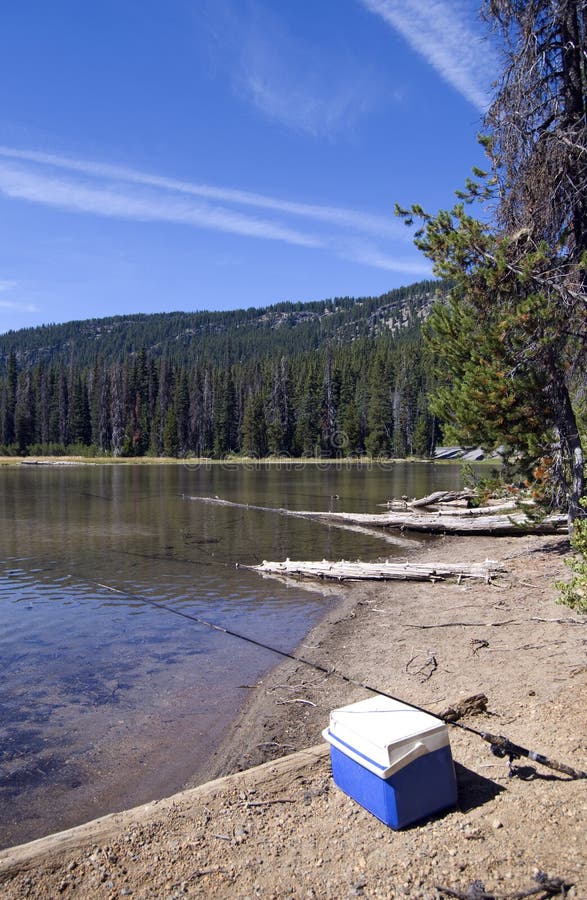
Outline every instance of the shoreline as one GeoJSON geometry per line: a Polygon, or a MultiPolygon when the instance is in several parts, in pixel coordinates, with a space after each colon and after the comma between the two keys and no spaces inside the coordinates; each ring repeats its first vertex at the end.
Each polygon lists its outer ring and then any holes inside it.
{"type": "MultiPolygon", "coordinates": [[[[215,778],[230,770],[239,774],[199,786],[203,800],[188,791],[123,816],[105,836],[89,831],[62,857],[28,862],[26,868],[6,870],[10,851],[0,853],[6,898],[57,896],[117,897],[132,891],[133,899],[166,896],[317,896],[438,897],[435,885],[447,884],[463,892],[476,877],[498,893],[529,889],[536,868],[575,883],[567,897],[587,896],[587,864],[584,853],[587,807],[583,782],[573,782],[523,760],[516,763],[524,777],[509,778],[507,761],[494,758],[480,739],[452,727],[449,731],[459,785],[459,807],[454,811],[400,833],[387,829],[332,785],[325,751],[297,769],[292,753],[319,744],[331,709],[364,698],[366,692],[289,659],[275,666],[257,687],[202,777],[215,778]],[[26,878],[35,880],[33,894],[26,889],[26,878]]],[[[499,559],[509,570],[493,584],[421,583],[356,584],[327,591],[342,597],[298,647],[296,652],[436,712],[480,690],[488,696],[488,714],[465,720],[470,727],[486,729],[581,769],[587,767],[587,665],[584,627],[586,619],[555,603],[554,581],[565,576],[564,558],[569,545],[558,537],[439,538],[414,553],[414,559],[499,559]]]]}
{"type": "MultiPolygon", "coordinates": [[[[335,465],[346,467],[390,466],[400,463],[427,463],[442,466],[454,466],[466,461],[462,459],[441,459],[422,457],[394,458],[382,457],[288,457],[266,457],[260,458],[243,456],[220,459],[205,457],[182,458],[145,456],[141,457],[85,456],[0,456],[0,467],[17,467],[23,465],[56,466],[89,465],[181,465],[187,467],[225,467],[230,469],[242,467],[258,468],[269,467],[280,467],[297,469],[306,465],[331,467],[335,465]]],[[[499,459],[489,458],[475,461],[474,466],[500,466],[499,459]]]]}
{"type": "MultiPolygon", "coordinates": [[[[262,677],[252,689],[213,756],[186,782],[185,789],[191,789],[203,783],[277,759],[284,755],[279,745],[273,748],[256,746],[265,742],[256,740],[269,728],[274,705],[269,697],[282,683],[291,681],[295,673],[301,669],[310,674],[313,670],[303,663],[290,659],[282,659],[262,677]],[[243,747],[251,748],[243,758],[243,747]]],[[[337,585],[321,584],[315,587],[308,587],[334,600],[334,604],[310,630],[305,637],[292,651],[292,656],[306,655],[305,648],[309,645],[320,645],[327,641],[340,621],[350,616],[360,600],[356,585],[337,585]]],[[[286,746],[289,753],[304,749],[303,743],[313,738],[309,735],[305,739],[296,741],[296,751],[286,746]]],[[[316,736],[316,744],[322,739],[316,736]]],[[[271,742],[278,745],[279,741],[271,742]]]]}
{"type": "MultiPolygon", "coordinates": [[[[355,667],[364,661],[354,643],[380,595],[402,601],[409,594],[415,597],[432,596],[435,586],[429,582],[393,582],[316,583],[315,589],[321,593],[338,599],[293,651],[293,655],[300,656],[335,670],[328,678],[300,661],[283,660],[265,674],[252,691],[214,755],[185,786],[188,790],[199,784],[279,758],[286,752],[295,752],[322,741],[321,732],[327,725],[330,710],[369,696],[368,692],[337,677],[336,672],[364,681],[400,697],[405,702],[430,707],[431,714],[437,713],[462,698],[484,690],[483,680],[472,680],[468,689],[464,677],[453,694],[439,695],[426,688],[436,680],[424,670],[415,680],[412,674],[421,663],[426,669],[429,654],[415,646],[417,657],[403,673],[396,673],[395,684],[386,680],[372,663],[369,671],[376,673],[367,680],[355,667]],[[266,732],[271,732],[271,741],[264,741],[266,732]]],[[[509,537],[451,535],[431,538],[410,554],[410,562],[419,562],[469,559],[478,563],[489,558],[501,560],[500,550],[509,555],[518,550],[531,555],[533,546],[556,547],[557,555],[569,553],[568,542],[560,536],[531,536],[509,537]]],[[[438,589],[450,594],[473,593],[483,585],[474,582],[459,586],[453,578],[437,584],[438,589]]],[[[546,589],[552,597],[556,597],[555,580],[565,578],[567,570],[563,564],[546,589]]],[[[560,619],[573,619],[573,612],[566,607],[556,605],[560,619]]],[[[398,634],[395,639],[397,643],[405,643],[398,634]]],[[[431,634],[436,634],[432,623],[431,634]]]]}

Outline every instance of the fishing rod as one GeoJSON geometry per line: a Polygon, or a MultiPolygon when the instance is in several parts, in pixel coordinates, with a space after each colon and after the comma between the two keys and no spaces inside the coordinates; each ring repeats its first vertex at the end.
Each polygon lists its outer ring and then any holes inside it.
{"type": "MultiPolygon", "coordinates": [[[[105,583],[76,576],[67,576],[86,583],[94,584],[106,590],[132,599],[173,614],[215,631],[235,638],[285,658],[312,668],[328,677],[335,676],[347,683],[400,703],[407,702],[388,692],[345,674],[332,667],[330,668],[290,652],[279,649],[265,642],[205,619],[201,617],[167,605],[140,594],[116,588],[105,583]]],[[[509,758],[509,774],[513,776],[512,764],[514,760],[524,757],[545,767],[566,775],[573,779],[587,779],[587,772],[573,768],[535,751],[510,741],[507,737],[480,730],[443,716],[439,716],[422,707],[411,702],[407,704],[417,711],[440,718],[446,724],[476,736],[490,744],[491,753],[500,758],[509,758]]]]}

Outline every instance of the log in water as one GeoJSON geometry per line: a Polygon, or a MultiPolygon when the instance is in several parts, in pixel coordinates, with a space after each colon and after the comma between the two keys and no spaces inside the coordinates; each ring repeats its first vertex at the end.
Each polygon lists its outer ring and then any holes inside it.
{"type": "Polygon", "coordinates": [[[371,563],[344,561],[294,561],[288,559],[280,562],[263,561],[261,565],[249,567],[262,574],[280,575],[327,579],[340,581],[351,580],[392,580],[431,581],[442,580],[448,577],[484,579],[487,583],[499,572],[505,572],[505,567],[496,561],[487,559],[482,563],[463,564],[437,563],[424,564],[384,562],[371,563]]]}
{"type": "Polygon", "coordinates": [[[443,511],[421,513],[409,509],[399,512],[371,513],[353,513],[301,510],[256,506],[233,502],[217,498],[192,496],[188,499],[195,501],[276,513],[281,515],[313,519],[329,523],[343,523],[360,526],[423,532],[433,534],[519,535],[526,534],[563,534],[568,532],[568,524],[567,517],[563,515],[552,515],[540,520],[533,519],[522,511],[514,511],[510,514],[491,514],[475,515],[467,510],[464,515],[443,511]]]}

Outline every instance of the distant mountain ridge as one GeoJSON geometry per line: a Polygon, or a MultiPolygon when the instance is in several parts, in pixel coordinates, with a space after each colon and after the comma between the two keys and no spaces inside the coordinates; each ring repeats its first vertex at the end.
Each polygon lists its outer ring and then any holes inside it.
{"type": "Polygon", "coordinates": [[[214,312],[178,312],[123,315],[74,321],[11,331],[0,336],[0,372],[5,371],[9,354],[14,351],[19,369],[28,368],[40,363],[75,361],[76,365],[89,366],[99,357],[107,364],[123,361],[142,348],[155,357],[165,357],[186,364],[203,357],[216,364],[247,361],[252,358],[307,352],[328,343],[343,344],[362,338],[373,338],[385,332],[393,335],[420,324],[427,315],[434,300],[442,290],[441,282],[424,281],[388,292],[378,297],[355,298],[347,297],[311,302],[282,302],[268,307],[214,312]]]}

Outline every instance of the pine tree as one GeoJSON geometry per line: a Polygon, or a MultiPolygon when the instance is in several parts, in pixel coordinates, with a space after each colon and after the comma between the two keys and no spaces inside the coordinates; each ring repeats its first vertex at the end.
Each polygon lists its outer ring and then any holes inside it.
{"type": "Polygon", "coordinates": [[[130,407],[128,411],[129,420],[128,427],[130,438],[130,451],[133,455],[142,456],[148,448],[150,437],[150,423],[152,416],[152,385],[151,370],[145,349],[143,347],[136,355],[129,377],[129,395],[130,407]]]}
{"type": "Polygon", "coordinates": [[[123,383],[123,377],[121,367],[117,366],[111,366],[109,382],[110,380],[108,395],[110,399],[111,443],[111,449],[113,456],[117,457],[123,455],[125,444],[125,421],[123,401],[124,394],[123,383]]]}
{"type": "Polygon", "coordinates": [[[287,359],[282,355],[279,361],[272,362],[270,371],[267,375],[270,385],[267,407],[268,452],[273,455],[287,455],[291,454],[294,429],[293,392],[287,359]]]}
{"type": "Polygon", "coordinates": [[[215,388],[214,429],[214,457],[223,458],[229,454],[238,450],[238,424],[235,387],[231,369],[220,371],[215,388]]]}
{"type": "Polygon", "coordinates": [[[89,445],[91,440],[91,422],[89,402],[85,381],[80,374],[76,373],[72,378],[72,395],[69,409],[70,417],[68,430],[70,442],[76,444],[89,445]]]}
{"type": "Polygon", "coordinates": [[[206,368],[203,379],[202,388],[202,406],[200,430],[199,445],[198,444],[199,455],[206,456],[212,455],[214,444],[214,410],[215,406],[214,393],[213,378],[209,368],[206,368]]]}
{"type": "Polygon", "coordinates": [[[297,390],[296,407],[296,421],[294,443],[294,454],[298,456],[314,457],[320,455],[320,430],[319,426],[320,416],[319,383],[319,376],[314,360],[309,360],[301,371],[297,390]]]}
{"type": "Polygon", "coordinates": [[[322,452],[328,457],[335,457],[341,455],[344,449],[345,440],[343,435],[339,430],[338,418],[340,391],[340,379],[333,363],[332,348],[327,347],[324,363],[324,375],[323,379],[321,413],[320,419],[321,445],[322,452]]]}
{"type": "Polygon", "coordinates": [[[178,457],[180,447],[178,433],[178,425],[176,411],[172,404],[167,412],[163,428],[163,455],[170,457],[178,457]]]}
{"type": "Polygon", "coordinates": [[[18,381],[14,417],[14,440],[20,453],[25,455],[29,447],[34,441],[35,435],[34,409],[33,402],[32,380],[30,370],[22,373],[18,381]]]}
{"type": "Polygon", "coordinates": [[[2,442],[5,446],[9,446],[15,442],[15,415],[17,384],[17,363],[15,351],[11,350],[8,357],[7,369],[2,408],[2,442]]]}
{"type": "Polygon", "coordinates": [[[187,374],[183,367],[179,373],[174,395],[174,404],[177,427],[177,437],[178,445],[177,454],[181,457],[185,457],[190,449],[189,436],[189,417],[190,401],[187,374]]]}
{"type": "Polygon", "coordinates": [[[382,350],[375,355],[369,375],[369,401],[367,417],[367,423],[368,433],[365,441],[367,452],[374,457],[390,457],[392,449],[392,439],[394,424],[392,398],[393,384],[394,380],[391,368],[382,350]]]}
{"type": "Polygon", "coordinates": [[[567,507],[570,524],[585,513],[579,503],[584,491],[584,454],[573,401],[573,373],[584,371],[587,324],[585,313],[587,254],[587,79],[585,73],[587,0],[537,0],[533,3],[492,0],[485,5],[486,13],[503,38],[508,62],[486,121],[489,133],[482,138],[493,170],[489,174],[475,168],[454,209],[430,217],[416,204],[411,211],[397,210],[409,222],[418,217],[423,222],[416,243],[435,263],[435,273],[453,284],[449,305],[435,311],[429,322],[428,339],[437,356],[439,384],[434,410],[453,424],[453,434],[473,438],[488,446],[509,445],[524,458],[529,473],[537,456],[550,466],[551,504],[567,507]],[[494,223],[488,224],[468,214],[465,204],[479,201],[498,205],[494,223]]]}
{"type": "Polygon", "coordinates": [[[255,458],[262,458],[266,456],[269,448],[265,415],[265,402],[262,393],[249,394],[245,405],[242,429],[242,444],[244,453],[248,456],[255,458]]]}
{"type": "Polygon", "coordinates": [[[165,452],[164,448],[165,444],[164,434],[168,413],[171,408],[176,378],[174,366],[168,358],[164,356],[159,364],[157,396],[153,414],[150,435],[150,450],[157,455],[165,452]]]}

